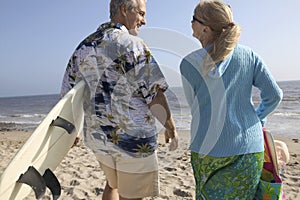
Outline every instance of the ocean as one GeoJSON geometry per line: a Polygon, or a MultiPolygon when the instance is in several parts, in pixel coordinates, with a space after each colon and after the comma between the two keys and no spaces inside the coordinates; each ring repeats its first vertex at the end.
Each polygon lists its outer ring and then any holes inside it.
{"type": "MultiPolygon", "coordinates": [[[[0,98],[0,131],[15,130],[33,131],[45,117],[52,108],[59,100],[60,97],[57,93],[52,95],[27,96],[17,97],[10,97],[0,98]]],[[[300,122],[300,81],[286,81],[282,82],[277,82],[283,91],[284,95],[283,100],[278,108],[269,116],[266,124],[266,128],[271,131],[273,135],[292,137],[300,137],[300,126],[298,126],[300,122]]],[[[174,119],[176,126],[178,130],[189,130],[191,118],[190,111],[184,96],[182,88],[178,87],[171,87],[166,93],[174,119]]],[[[253,90],[253,101],[256,105],[260,98],[259,93],[255,90],[253,90]]]]}

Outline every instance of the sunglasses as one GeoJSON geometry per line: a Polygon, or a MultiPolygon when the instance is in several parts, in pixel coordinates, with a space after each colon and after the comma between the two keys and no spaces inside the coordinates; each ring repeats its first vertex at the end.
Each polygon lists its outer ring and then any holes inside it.
{"type": "MultiPolygon", "coordinates": [[[[192,18],[192,22],[196,22],[195,21],[203,25],[207,26],[205,23],[198,19],[194,16],[192,18]]],[[[215,30],[210,27],[210,28],[213,32],[215,30]]]]}
{"type": "Polygon", "coordinates": [[[195,21],[199,23],[204,25],[204,24],[201,20],[197,19],[194,15],[192,18],[192,22],[196,22],[195,21]]]}

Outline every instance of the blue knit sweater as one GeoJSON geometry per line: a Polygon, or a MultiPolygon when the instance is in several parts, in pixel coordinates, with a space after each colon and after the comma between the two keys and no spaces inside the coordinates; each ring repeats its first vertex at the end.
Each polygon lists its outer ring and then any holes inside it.
{"type": "Polygon", "coordinates": [[[196,50],[185,57],[182,61],[180,67],[185,95],[191,110],[192,117],[191,128],[191,141],[190,150],[199,153],[219,157],[238,155],[250,153],[261,152],[264,150],[263,141],[262,126],[265,122],[266,118],[278,105],[282,98],[282,92],[273,78],[262,59],[249,48],[238,44],[233,51],[225,60],[218,64],[214,70],[209,72],[206,76],[202,76],[203,72],[203,68],[202,63],[207,51],[203,49],[196,50]],[[252,86],[257,87],[260,91],[261,101],[256,109],[252,102],[252,86]]]}

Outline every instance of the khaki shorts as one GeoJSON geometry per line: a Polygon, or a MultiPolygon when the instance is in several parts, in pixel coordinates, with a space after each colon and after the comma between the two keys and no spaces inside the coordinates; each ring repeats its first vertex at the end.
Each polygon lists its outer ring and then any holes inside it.
{"type": "Polygon", "coordinates": [[[157,156],[155,152],[154,154],[144,158],[126,158],[114,157],[100,154],[96,154],[96,157],[100,164],[100,165],[106,176],[109,186],[114,189],[118,189],[118,193],[125,198],[142,198],[152,196],[158,196],[159,194],[158,166],[157,156]]]}

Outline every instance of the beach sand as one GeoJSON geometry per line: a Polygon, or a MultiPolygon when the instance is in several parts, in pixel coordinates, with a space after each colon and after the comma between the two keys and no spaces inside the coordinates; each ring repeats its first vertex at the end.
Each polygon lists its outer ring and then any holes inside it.
{"type": "MultiPolygon", "coordinates": [[[[79,143],[79,146],[73,147],[68,154],[54,172],[60,181],[62,188],[62,194],[60,199],[67,200],[71,200],[88,199],[92,200],[101,199],[105,183],[105,178],[93,154],[83,145],[79,143]]],[[[187,149],[188,140],[182,138],[188,138],[188,131],[182,131],[178,134],[181,136],[180,145],[182,148],[174,152],[165,151],[167,147],[162,142],[159,148],[158,156],[161,163],[159,175],[160,179],[160,189],[161,193],[159,197],[145,199],[149,200],[151,199],[155,200],[168,199],[172,200],[181,199],[194,199],[195,184],[192,171],[190,164],[190,153],[187,149]]],[[[288,146],[291,157],[290,162],[286,165],[285,173],[282,177],[284,184],[284,190],[287,200],[291,200],[300,199],[300,151],[299,138],[292,138],[276,137],[274,138],[284,141],[288,146]]],[[[0,131],[0,176],[10,161],[22,146],[31,134],[30,132],[18,131],[0,131]]],[[[50,191],[47,189],[46,195],[41,199],[52,199],[50,191]]],[[[33,194],[25,198],[27,200],[35,198],[33,194]]]]}

